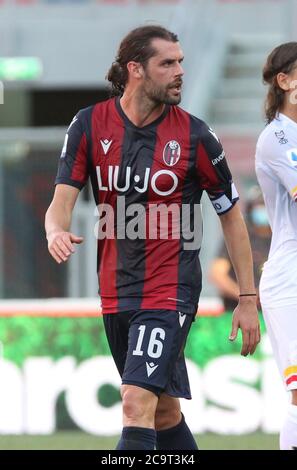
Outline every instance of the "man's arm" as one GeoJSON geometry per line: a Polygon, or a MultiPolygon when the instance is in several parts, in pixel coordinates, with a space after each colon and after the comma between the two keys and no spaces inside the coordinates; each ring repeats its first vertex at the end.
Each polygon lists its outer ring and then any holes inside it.
{"type": "Polygon", "coordinates": [[[57,263],[60,263],[67,260],[74,251],[73,243],[82,243],[83,238],[75,235],[69,231],[70,229],[72,214],[73,209],[79,193],[79,189],[69,185],[59,184],[56,187],[53,199],[47,211],[45,218],[45,225],[46,235],[48,242],[48,248],[50,253],[57,263]]]}
{"type": "MultiPolygon", "coordinates": [[[[254,282],[252,254],[247,229],[240,210],[237,203],[233,208],[226,213],[220,216],[225,241],[234,270],[237,278],[240,294],[247,294],[256,293],[254,282]]],[[[237,336],[238,328],[242,330],[243,343],[241,353],[243,355],[253,354],[260,340],[260,331],[257,308],[257,296],[248,296],[244,297],[239,297],[239,303],[233,313],[232,330],[229,339],[233,341],[237,336]]]]}
{"type": "Polygon", "coordinates": [[[231,277],[229,273],[230,269],[230,261],[222,256],[218,256],[213,262],[209,270],[208,277],[209,281],[213,283],[222,295],[234,300],[238,299],[239,289],[237,284],[235,280],[231,277]]]}

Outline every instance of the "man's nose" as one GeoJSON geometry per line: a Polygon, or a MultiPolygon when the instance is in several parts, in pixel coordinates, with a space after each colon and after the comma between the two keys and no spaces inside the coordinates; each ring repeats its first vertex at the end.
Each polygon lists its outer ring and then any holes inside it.
{"type": "Polygon", "coordinates": [[[176,71],[176,75],[178,75],[183,76],[184,74],[184,70],[181,64],[179,63],[178,63],[176,71]]]}

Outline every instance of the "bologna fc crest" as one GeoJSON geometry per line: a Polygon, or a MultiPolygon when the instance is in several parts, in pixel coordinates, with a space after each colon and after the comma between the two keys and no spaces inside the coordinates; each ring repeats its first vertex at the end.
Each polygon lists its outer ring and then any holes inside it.
{"type": "Polygon", "coordinates": [[[181,155],[181,148],[178,142],[174,140],[170,140],[166,145],[163,152],[163,159],[166,165],[170,166],[174,166],[179,160],[181,155]]]}

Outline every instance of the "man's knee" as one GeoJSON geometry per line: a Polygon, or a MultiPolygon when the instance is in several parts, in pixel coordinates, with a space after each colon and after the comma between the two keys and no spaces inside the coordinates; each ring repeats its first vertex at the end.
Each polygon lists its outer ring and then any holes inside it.
{"type": "Polygon", "coordinates": [[[136,424],[134,425],[144,424],[151,421],[153,424],[153,421],[158,399],[156,395],[149,391],[140,387],[135,386],[131,385],[123,385],[121,389],[122,401],[124,420],[127,424],[131,425],[136,424]]]}
{"type": "Polygon", "coordinates": [[[169,429],[177,425],[181,420],[182,414],[181,416],[181,411],[179,399],[171,397],[165,394],[162,394],[159,400],[156,412],[155,419],[155,427],[157,431],[166,430],[164,429],[169,429]]]}

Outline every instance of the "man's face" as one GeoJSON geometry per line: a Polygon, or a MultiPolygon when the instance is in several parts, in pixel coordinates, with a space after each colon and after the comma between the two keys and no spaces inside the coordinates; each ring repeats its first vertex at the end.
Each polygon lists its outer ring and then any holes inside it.
{"type": "Polygon", "coordinates": [[[175,105],[179,104],[181,100],[182,80],[184,72],[181,64],[183,60],[183,53],[179,44],[163,40],[164,39],[154,39],[151,44],[157,52],[148,62],[144,70],[143,90],[149,99],[159,104],[164,104],[175,105]]]}

